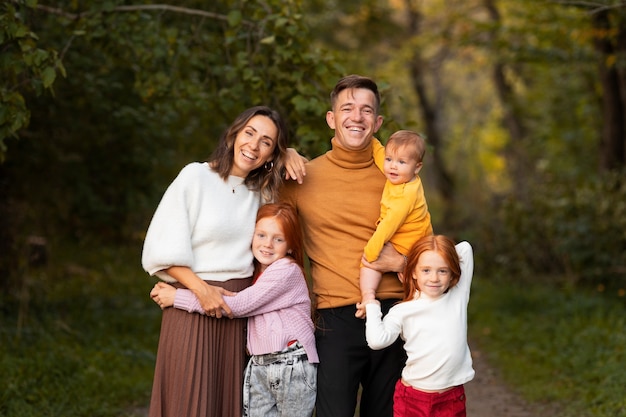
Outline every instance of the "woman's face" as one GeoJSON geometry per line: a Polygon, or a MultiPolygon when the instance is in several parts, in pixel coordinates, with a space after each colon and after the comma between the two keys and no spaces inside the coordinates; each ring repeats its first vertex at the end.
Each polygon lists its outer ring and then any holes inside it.
{"type": "Polygon", "coordinates": [[[250,119],[243,129],[240,130],[235,139],[234,147],[233,164],[230,174],[236,176],[244,178],[252,171],[272,160],[274,150],[277,145],[278,129],[272,120],[266,116],[260,115],[256,115],[250,119]]]}

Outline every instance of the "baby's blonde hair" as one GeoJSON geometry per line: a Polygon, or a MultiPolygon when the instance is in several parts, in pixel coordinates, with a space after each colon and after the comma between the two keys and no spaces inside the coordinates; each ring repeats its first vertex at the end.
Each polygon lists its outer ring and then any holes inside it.
{"type": "Polygon", "coordinates": [[[389,138],[386,145],[389,149],[394,150],[405,147],[412,147],[414,150],[414,156],[417,162],[422,162],[424,156],[426,151],[426,144],[424,139],[422,136],[415,132],[407,130],[399,130],[392,134],[389,138]]]}

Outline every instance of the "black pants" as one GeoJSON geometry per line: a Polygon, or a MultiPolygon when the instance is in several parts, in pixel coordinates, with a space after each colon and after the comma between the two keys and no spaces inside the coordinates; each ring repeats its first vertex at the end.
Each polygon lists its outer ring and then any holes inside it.
{"type": "MultiPolygon", "coordinates": [[[[393,417],[393,396],[395,384],[401,375],[401,371],[406,361],[406,354],[403,349],[402,339],[398,339],[394,344],[381,351],[371,350],[367,345],[365,337],[365,320],[354,317],[356,309],[354,306],[318,310],[316,337],[317,348],[320,360],[318,367],[318,386],[316,408],[316,417],[354,417],[359,385],[363,386],[360,402],[360,417],[393,417]]],[[[383,315],[399,300],[383,300],[382,305],[383,315]]]]}

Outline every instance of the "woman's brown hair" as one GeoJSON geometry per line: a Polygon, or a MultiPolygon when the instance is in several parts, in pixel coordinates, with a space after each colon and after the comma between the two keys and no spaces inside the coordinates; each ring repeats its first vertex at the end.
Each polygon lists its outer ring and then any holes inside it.
{"type": "Polygon", "coordinates": [[[272,156],[272,161],[250,172],[245,179],[244,182],[249,189],[260,192],[264,202],[276,201],[279,188],[282,182],[285,157],[288,145],[288,132],[286,124],[278,112],[266,106],[256,106],[243,111],[234,121],[221,136],[218,146],[208,160],[212,169],[216,171],[224,181],[229,176],[234,163],[234,146],[237,135],[248,123],[254,117],[258,115],[268,117],[275,125],[277,129],[277,141],[272,156]]]}

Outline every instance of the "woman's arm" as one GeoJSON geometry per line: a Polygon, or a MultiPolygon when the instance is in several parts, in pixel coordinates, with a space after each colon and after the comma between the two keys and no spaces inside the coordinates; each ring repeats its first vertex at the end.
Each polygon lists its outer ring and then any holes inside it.
{"type": "MultiPolygon", "coordinates": [[[[301,285],[306,285],[302,272],[296,264],[281,262],[281,265],[276,265],[264,272],[255,284],[237,293],[224,290],[220,295],[227,296],[223,299],[231,308],[229,317],[248,317],[291,307],[298,302],[309,302],[307,289],[300,293],[297,288],[301,285]]],[[[197,296],[190,289],[178,289],[166,283],[158,282],[150,293],[152,300],[162,308],[173,307],[193,313],[211,314],[203,309],[197,296]]],[[[212,287],[221,290],[219,287],[212,287]]]]}
{"type": "Polygon", "coordinates": [[[222,318],[222,309],[228,317],[233,318],[233,313],[222,297],[228,292],[220,287],[213,286],[208,284],[197,276],[189,267],[174,266],[167,269],[168,275],[172,277],[193,292],[198,299],[203,310],[209,315],[222,318]]]}

